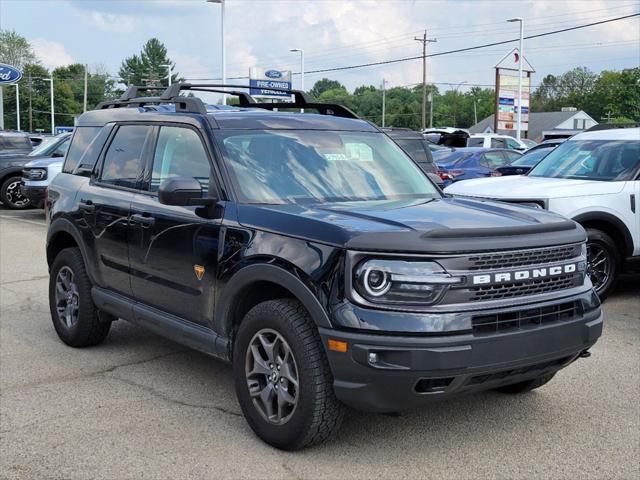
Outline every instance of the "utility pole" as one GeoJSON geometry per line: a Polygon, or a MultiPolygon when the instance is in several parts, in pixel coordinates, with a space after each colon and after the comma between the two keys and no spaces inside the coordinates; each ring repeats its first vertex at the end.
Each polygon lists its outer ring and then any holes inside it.
{"type": "Polygon", "coordinates": [[[21,131],[20,120],[20,98],[19,87],[19,83],[15,83],[16,91],[16,126],[17,131],[21,131]]]}
{"type": "Polygon", "coordinates": [[[29,95],[29,132],[33,132],[33,125],[32,104],[32,78],[31,73],[30,71],[28,75],[29,95]]]}
{"type": "Polygon", "coordinates": [[[427,31],[425,30],[422,37],[414,37],[414,40],[422,43],[422,68],[423,72],[422,79],[422,111],[421,128],[423,131],[426,127],[426,102],[427,98],[426,87],[426,51],[427,43],[430,43],[438,41],[435,39],[427,39],[427,31]]]}
{"type": "Polygon", "coordinates": [[[386,84],[388,83],[383,77],[382,82],[382,123],[381,125],[383,129],[385,126],[385,120],[386,100],[386,84]]]}
{"type": "Polygon", "coordinates": [[[87,102],[88,82],[88,66],[86,63],[84,66],[84,85],[83,106],[83,112],[87,112],[87,102]]]}

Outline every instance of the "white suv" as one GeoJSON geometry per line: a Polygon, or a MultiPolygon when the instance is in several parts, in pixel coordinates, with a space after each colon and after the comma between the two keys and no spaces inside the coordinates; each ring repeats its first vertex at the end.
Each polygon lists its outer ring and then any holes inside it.
{"type": "Polygon", "coordinates": [[[508,135],[505,135],[489,133],[489,134],[472,134],[467,141],[467,146],[470,147],[499,148],[506,148],[520,151],[524,151],[536,144],[531,141],[518,140],[515,138],[508,135]],[[528,145],[527,141],[531,142],[533,145],[528,145]]]}
{"type": "Polygon", "coordinates": [[[558,147],[533,168],[527,176],[509,176],[468,180],[454,183],[445,189],[446,193],[457,195],[489,198],[547,209],[573,219],[585,227],[588,233],[588,271],[597,292],[603,298],[612,290],[617,276],[623,268],[640,260],[640,128],[589,131],[576,135],[558,147]]]}

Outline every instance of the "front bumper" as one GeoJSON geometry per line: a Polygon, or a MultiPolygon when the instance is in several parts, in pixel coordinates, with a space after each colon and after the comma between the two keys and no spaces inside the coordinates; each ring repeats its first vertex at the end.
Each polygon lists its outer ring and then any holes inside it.
{"type": "Polygon", "coordinates": [[[594,307],[574,318],[541,325],[497,333],[476,335],[470,332],[457,334],[412,336],[369,333],[320,328],[324,346],[331,339],[348,342],[348,351],[344,353],[326,350],[334,378],[334,388],[337,396],[343,403],[360,410],[379,412],[396,412],[411,409],[432,401],[520,382],[557,371],[571,363],[584,351],[590,348],[602,334],[603,317],[598,303],[594,307]],[[371,354],[375,354],[375,362],[371,361],[371,354]]]}
{"type": "Polygon", "coordinates": [[[31,203],[38,206],[43,203],[46,195],[46,186],[30,186],[23,183],[20,187],[21,193],[25,196],[30,199],[31,203]]]}

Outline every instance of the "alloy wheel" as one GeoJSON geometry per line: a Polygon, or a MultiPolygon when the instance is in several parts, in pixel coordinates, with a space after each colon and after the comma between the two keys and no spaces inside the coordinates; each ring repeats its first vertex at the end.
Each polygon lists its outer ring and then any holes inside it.
{"type": "Polygon", "coordinates": [[[276,331],[272,329],[262,329],[254,335],[247,349],[245,364],[245,373],[250,396],[257,411],[271,424],[282,425],[289,421],[295,411],[298,401],[299,381],[297,365],[292,351],[286,340],[276,331]]]}
{"type": "Polygon", "coordinates": [[[593,243],[587,243],[587,273],[597,292],[599,292],[607,283],[611,274],[612,261],[608,252],[604,247],[599,244],[593,243]]]}
{"type": "Polygon", "coordinates": [[[74,272],[67,266],[63,266],[58,272],[56,279],[56,288],[55,293],[56,309],[60,320],[65,324],[67,328],[71,328],[77,323],[79,311],[79,293],[77,285],[74,281],[74,272]]]}
{"type": "Polygon", "coordinates": [[[23,207],[28,205],[30,201],[26,196],[24,196],[20,190],[21,182],[19,181],[12,181],[8,186],[5,193],[7,201],[16,207],[23,207]]]}

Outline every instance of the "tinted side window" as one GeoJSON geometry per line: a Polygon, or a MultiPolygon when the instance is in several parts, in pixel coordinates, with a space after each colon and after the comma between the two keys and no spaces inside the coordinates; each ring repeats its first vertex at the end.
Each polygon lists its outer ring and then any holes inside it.
{"type": "Polygon", "coordinates": [[[491,138],[491,148],[506,148],[506,143],[504,139],[500,138],[491,138]]]}
{"type": "Polygon", "coordinates": [[[76,127],[66,157],[63,168],[63,172],[68,173],[72,173],[79,164],[81,159],[88,148],[100,132],[101,127],[76,127]]]}
{"type": "Polygon", "coordinates": [[[64,156],[66,153],[69,147],[70,141],[70,137],[67,137],[64,141],[59,144],[52,153],[51,155],[54,156],[64,156]]]}
{"type": "Polygon", "coordinates": [[[154,157],[150,188],[153,192],[157,191],[160,185],[165,179],[176,176],[196,178],[201,184],[204,192],[208,192],[211,170],[206,151],[198,134],[189,128],[173,127],[162,126],[160,129],[154,157]]]}
{"type": "Polygon", "coordinates": [[[147,139],[151,130],[151,126],[141,125],[124,125],[119,127],[113,139],[106,152],[102,169],[101,178],[101,182],[131,188],[135,188],[139,176],[142,168],[142,156],[147,139]]]}
{"type": "Polygon", "coordinates": [[[472,147],[483,147],[484,145],[484,137],[470,137],[467,142],[467,146],[472,147]]]}
{"type": "Polygon", "coordinates": [[[494,169],[503,166],[506,162],[503,156],[500,152],[488,152],[483,155],[483,159],[480,163],[488,168],[494,169]]]}
{"type": "Polygon", "coordinates": [[[508,162],[510,163],[520,158],[523,155],[520,155],[514,152],[503,152],[506,157],[508,162]]]}
{"type": "Polygon", "coordinates": [[[517,149],[521,148],[519,143],[517,141],[509,139],[507,139],[507,146],[508,148],[517,149]]]}

